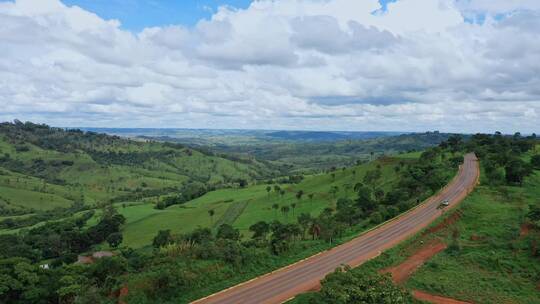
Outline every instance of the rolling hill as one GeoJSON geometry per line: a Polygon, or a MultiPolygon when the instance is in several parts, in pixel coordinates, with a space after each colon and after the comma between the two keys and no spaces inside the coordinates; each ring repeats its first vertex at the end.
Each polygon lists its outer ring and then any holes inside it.
{"type": "Polygon", "coordinates": [[[77,201],[89,205],[95,205],[100,203],[135,200],[150,198],[177,191],[184,184],[190,182],[198,182],[203,184],[209,189],[232,186],[243,180],[248,181],[270,178],[280,173],[277,169],[264,163],[249,159],[232,160],[209,154],[205,154],[195,149],[176,144],[136,141],[118,137],[77,130],[67,130],[29,123],[0,123],[0,205],[5,215],[28,213],[38,210],[48,210],[60,207],[66,208],[77,201]]]}

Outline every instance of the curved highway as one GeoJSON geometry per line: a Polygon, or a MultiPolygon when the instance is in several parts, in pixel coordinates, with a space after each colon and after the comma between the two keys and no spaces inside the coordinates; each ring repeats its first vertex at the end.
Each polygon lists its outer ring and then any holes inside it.
{"type": "Polygon", "coordinates": [[[445,209],[454,207],[460,202],[474,189],[479,177],[479,168],[476,156],[471,153],[464,156],[464,162],[455,178],[438,194],[428,199],[425,203],[385,224],[358,237],[344,244],[268,274],[225,290],[194,302],[198,304],[260,304],[281,303],[299,294],[313,289],[319,286],[321,279],[341,265],[345,264],[355,267],[376,256],[415,234],[427,226],[445,211],[437,208],[442,200],[449,200],[450,206],[445,209]]]}

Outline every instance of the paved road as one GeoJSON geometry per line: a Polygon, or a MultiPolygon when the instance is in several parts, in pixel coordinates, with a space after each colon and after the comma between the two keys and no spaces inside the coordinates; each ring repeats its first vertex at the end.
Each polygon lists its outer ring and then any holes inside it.
{"type": "Polygon", "coordinates": [[[432,197],[425,203],[413,210],[383,225],[344,244],[314,256],[292,265],[194,302],[198,304],[211,304],[215,303],[224,304],[268,304],[281,303],[299,294],[317,288],[321,279],[341,265],[346,264],[355,267],[378,255],[383,251],[392,247],[423,229],[444,212],[437,208],[440,202],[447,199],[450,203],[450,208],[455,206],[461,201],[472,191],[476,184],[479,176],[478,162],[474,154],[467,154],[457,176],[439,194],[432,197]]]}

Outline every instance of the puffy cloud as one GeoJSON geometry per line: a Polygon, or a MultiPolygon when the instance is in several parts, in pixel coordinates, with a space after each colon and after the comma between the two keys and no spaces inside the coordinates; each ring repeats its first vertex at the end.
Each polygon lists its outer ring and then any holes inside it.
{"type": "Polygon", "coordinates": [[[103,19],[78,7],[67,7],[57,0],[19,0],[15,2],[0,2],[0,105],[0,121],[16,118],[40,121],[63,126],[148,126],[386,130],[419,131],[429,129],[472,132],[493,130],[531,132],[539,130],[540,98],[540,44],[540,9],[535,1],[429,0],[398,0],[383,10],[377,0],[261,0],[253,2],[248,9],[221,8],[208,20],[202,20],[194,27],[175,25],[147,28],[138,33],[121,30],[119,21],[103,19]]]}

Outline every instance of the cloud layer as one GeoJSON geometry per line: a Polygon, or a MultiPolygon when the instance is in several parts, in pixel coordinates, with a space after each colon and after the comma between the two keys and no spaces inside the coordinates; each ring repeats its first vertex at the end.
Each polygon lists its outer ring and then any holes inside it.
{"type": "Polygon", "coordinates": [[[78,7],[68,7],[56,0],[19,0],[15,2],[0,2],[0,120],[22,119],[39,121],[61,126],[120,126],[373,130],[398,130],[419,131],[431,129],[472,132],[481,131],[540,132],[540,8],[538,1],[458,0],[398,0],[383,10],[377,0],[258,0],[245,10],[223,7],[209,20],[202,20],[194,27],[175,25],[151,28],[135,33],[121,30],[119,21],[103,19],[78,7]]]}

